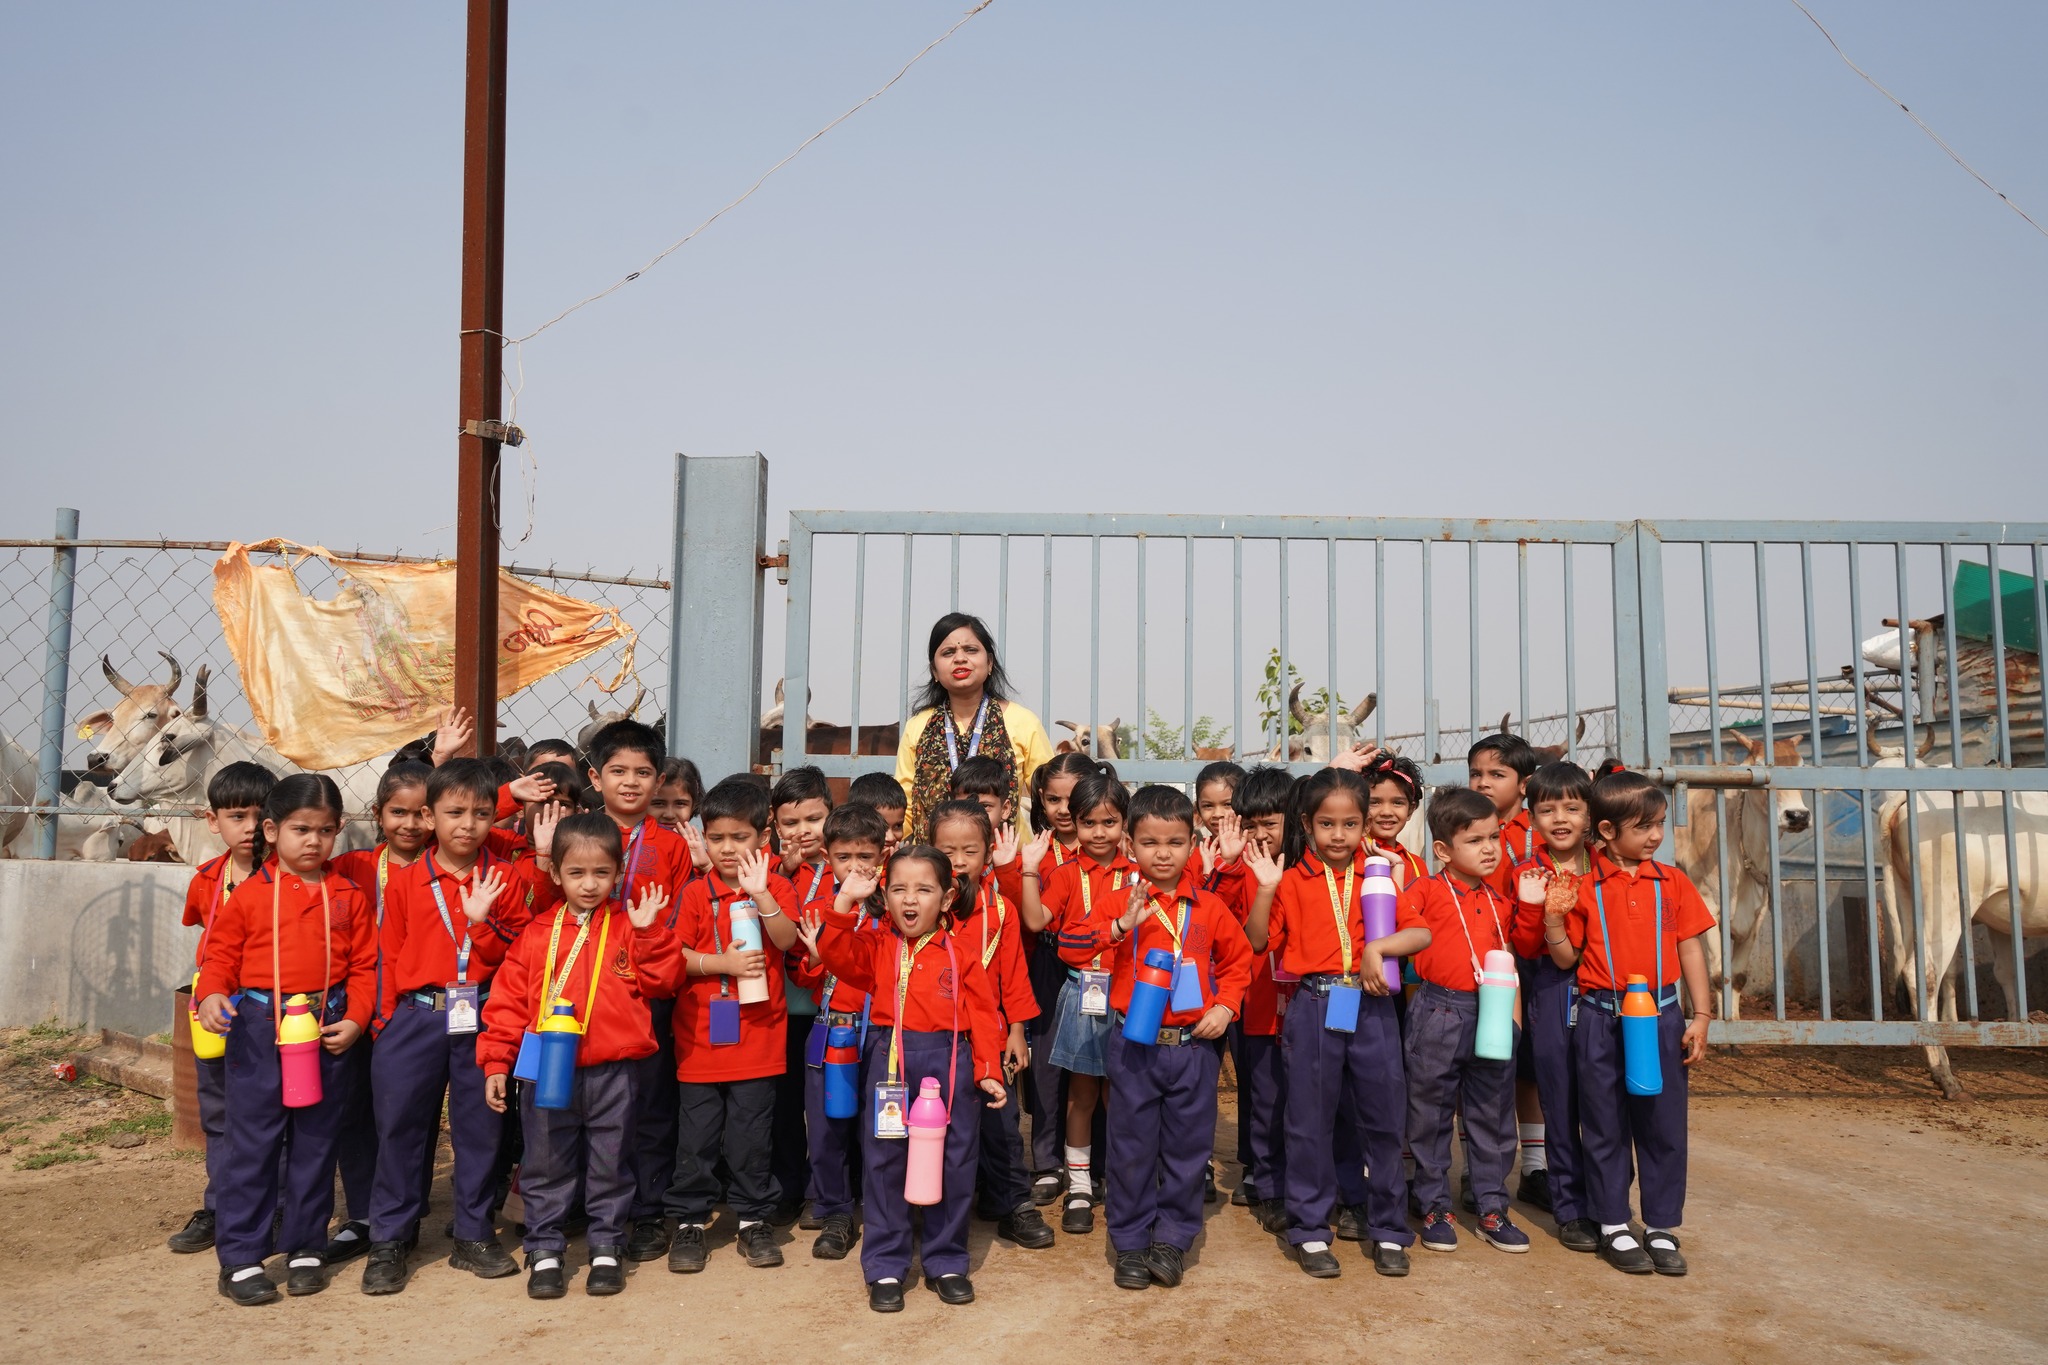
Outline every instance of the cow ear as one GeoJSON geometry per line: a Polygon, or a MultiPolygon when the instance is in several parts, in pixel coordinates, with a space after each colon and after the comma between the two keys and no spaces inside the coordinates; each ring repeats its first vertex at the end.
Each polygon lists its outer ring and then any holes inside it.
{"type": "Polygon", "coordinates": [[[112,717],[109,711],[101,710],[80,719],[77,730],[77,737],[81,740],[90,740],[100,729],[110,729],[112,725],[112,717]]]}

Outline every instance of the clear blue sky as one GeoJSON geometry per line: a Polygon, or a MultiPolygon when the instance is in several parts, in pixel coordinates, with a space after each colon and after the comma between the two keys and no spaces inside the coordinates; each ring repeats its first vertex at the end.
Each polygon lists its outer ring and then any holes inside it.
{"type": "MultiPolygon", "coordinates": [[[[538,461],[539,526],[514,559],[644,569],[667,562],[671,452],[768,454],[775,505],[1525,515],[2041,516],[2048,242],[1974,183],[1852,73],[1784,0],[1705,5],[999,3],[658,271],[529,344],[520,414],[538,461]]],[[[0,20],[0,398],[9,484],[0,535],[45,535],[57,503],[82,507],[87,535],[294,539],[418,551],[452,548],[463,6],[442,4],[10,5],[0,20]]],[[[548,6],[517,0],[512,14],[507,319],[518,332],[643,262],[873,86],[956,18],[966,3],[548,6]]],[[[1840,41],[2017,200],[2048,222],[2048,7],[1820,2],[1840,41]]]]}

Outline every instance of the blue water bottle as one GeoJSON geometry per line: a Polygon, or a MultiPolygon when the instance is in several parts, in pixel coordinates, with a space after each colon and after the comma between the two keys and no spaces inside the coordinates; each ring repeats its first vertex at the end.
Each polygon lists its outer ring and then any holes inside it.
{"type": "Polygon", "coordinates": [[[1122,1030],[1123,1037],[1129,1042],[1149,1046],[1156,1045],[1163,1018],[1171,996],[1175,962],[1173,953],[1164,949],[1152,949],[1145,954],[1143,963],[1134,971],[1133,984],[1122,1030]]]}
{"type": "Polygon", "coordinates": [[[1629,975],[1620,1010],[1626,1091],[1630,1095],[1651,1096],[1662,1094],[1663,1081],[1659,1041],[1659,1012],[1645,976],[1629,975]]]}
{"type": "Polygon", "coordinates": [[[840,1025],[831,1027],[828,1036],[824,1062],[824,1112],[828,1119],[852,1119],[859,1113],[858,1083],[859,1051],[856,1042],[856,1030],[850,1026],[840,1025]]]}
{"type": "Polygon", "coordinates": [[[557,999],[541,1026],[540,1055],[534,1102],[537,1108],[553,1110],[569,1109],[573,1103],[575,1071],[582,1029],[575,1017],[574,1006],[567,1000],[557,999]]]}

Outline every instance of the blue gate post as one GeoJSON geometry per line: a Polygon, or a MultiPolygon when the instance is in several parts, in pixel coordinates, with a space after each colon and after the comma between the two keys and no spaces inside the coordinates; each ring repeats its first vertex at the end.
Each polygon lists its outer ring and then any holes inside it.
{"type": "Polygon", "coordinates": [[[762,561],[765,551],[768,469],[766,459],[757,454],[743,457],[676,457],[668,741],[671,753],[695,759],[707,782],[752,770],[759,726],[763,607],[762,561]]]}
{"type": "MultiPolygon", "coordinates": [[[[60,543],[53,553],[48,618],[35,804],[53,812],[59,802],[68,686],[76,559],[76,545],[60,543]]],[[[58,829],[56,814],[37,815],[35,857],[47,860],[55,857],[58,829]]],[[[79,510],[61,507],[57,513],[55,535],[59,542],[76,542],[79,529],[79,510]]]]}

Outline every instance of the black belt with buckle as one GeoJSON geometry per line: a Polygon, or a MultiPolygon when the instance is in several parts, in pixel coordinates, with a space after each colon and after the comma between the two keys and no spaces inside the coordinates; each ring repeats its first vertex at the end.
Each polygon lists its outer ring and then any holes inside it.
{"type": "Polygon", "coordinates": [[[1353,973],[1346,975],[1322,973],[1304,975],[1300,979],[1299,988],[1318,996],[1326,996],[1332,988],[1342,987],[1362,988],[1362,975],[1353,973]]]}
{"type": "Polygon", "coordinates": [[[1158,1032],[1155,1042],[1157,1046],[1183,1046],[1205,1041],[1196,1037],[1193,1026],[1182,1027],[1162,1027],[1158,1032]]]}
{"type": "MultiPolygon", "coordinates": [[[[441,1012],[445,1012],[447,1008],[447,993],[444,987],[403,992],[400,997],[418,1007],[441,1012]]],[[[478,985],[478,1006],[488,999],[490,988],[488,983],[478,985]]]]}

